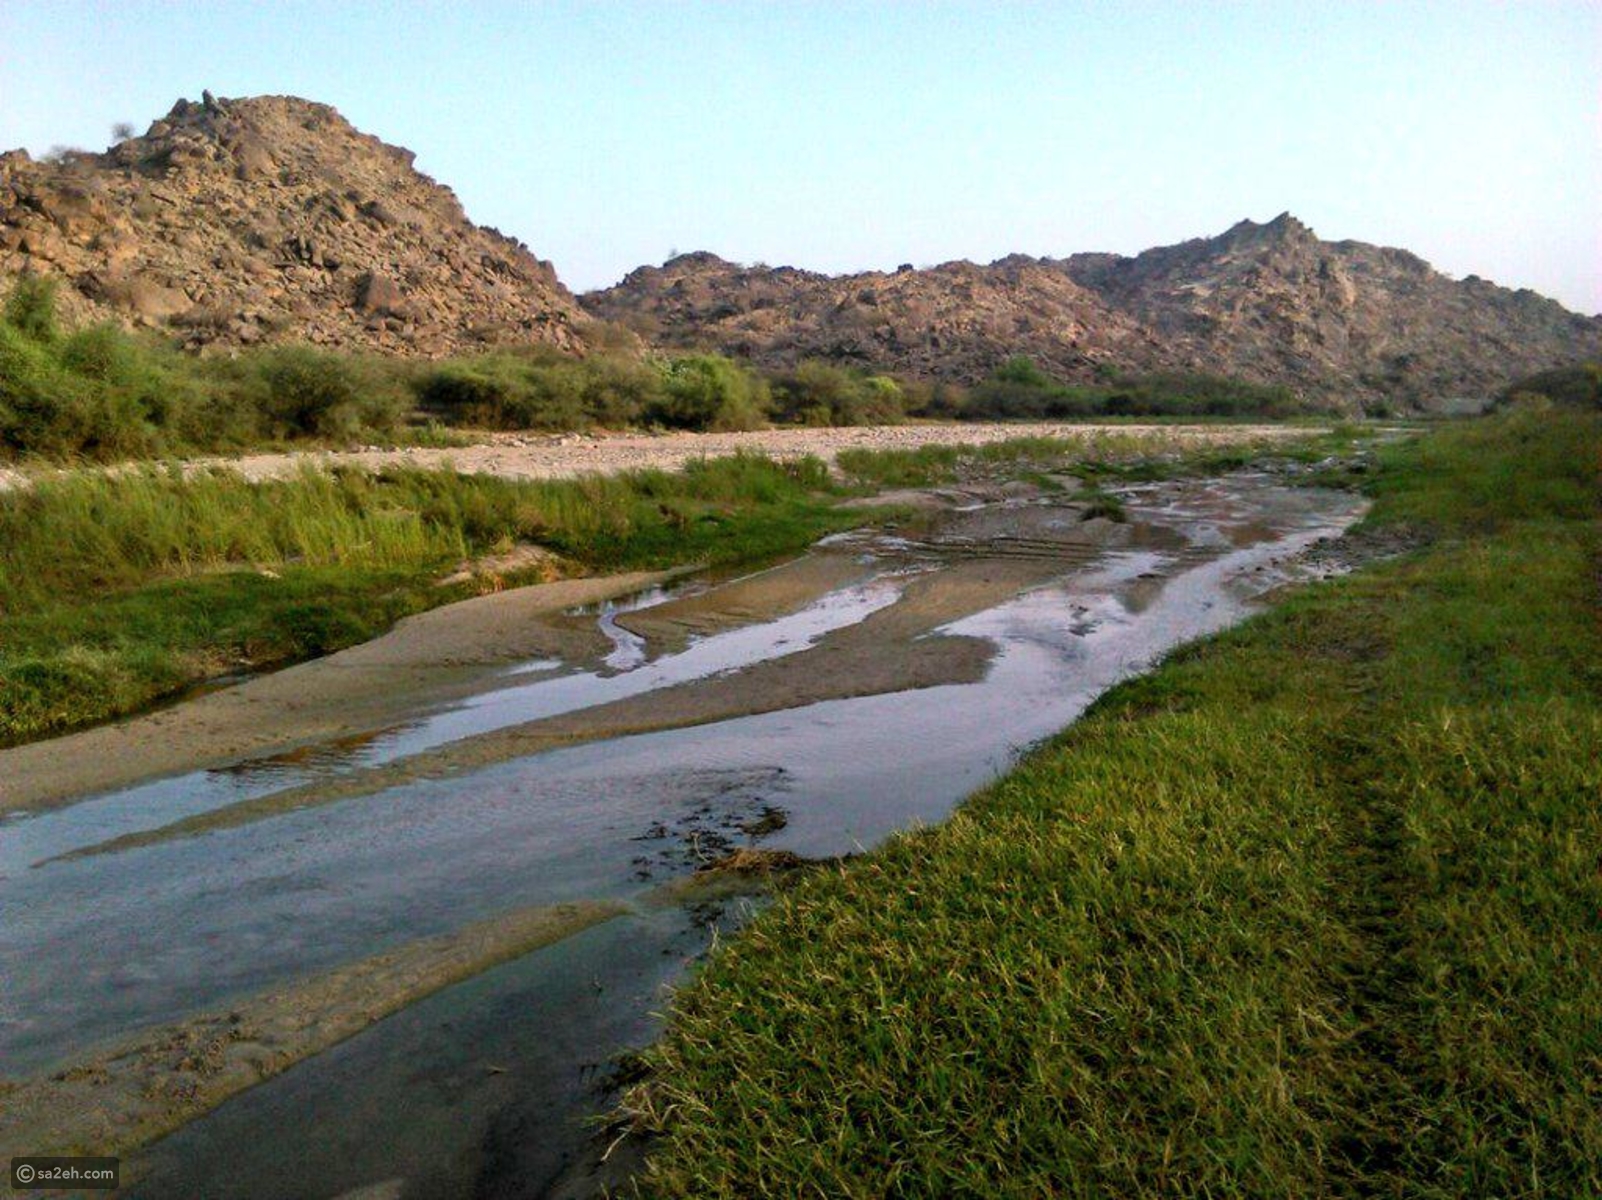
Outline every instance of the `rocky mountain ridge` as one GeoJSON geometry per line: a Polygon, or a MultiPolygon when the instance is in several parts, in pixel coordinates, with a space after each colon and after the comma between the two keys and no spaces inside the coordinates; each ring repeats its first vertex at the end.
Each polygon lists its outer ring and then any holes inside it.
{"type": "Polygon", "coordinates": [[[415,170],[412,153],[359,132],[329,106],[285,96],[222,100],[207,93],[99,154],[69,151],[38,162],[20,150],[0,155],[0,279],[34,273],[59,278],[67,317],[156,327],[195,349],[285,341],[430,357],[529,342],[582,353],[592,317],[627,325],[661,348],[704,348],[743,356],[772,369],[816,357],[927,378],[972,383],[1020,353],[1064,380],[1089,381],[1116,371],[1203,371],[1285,386],[1329,408],[1435,407],[1492,395],[1514,376],[1602,354],[1602,317],[1580,316],[1528,290],[1511,291],[1477,278],[1449,279],[1406,251],[1352,241],[1326,242],[1290,215],[1131,256],[1097,253],[1038,259],[1017,253],[984,266],[966,261],[833,276],[788,267],[742,266],[702,252],[637,269],[617,285],[576,299],[523,243],[469,221],[452,191],[415,170]]]}
{"type": "Polygon", "coordinates": [[[1061,379],[1091,381],[1111,370],[1202,371],[1287,386],[1315,402],[1348,410],[1389,404],[1435,409],[1458,398],[1488,398],[1518,374],[1602,353],[1602,317],[1584,317],[1530,291],[1505,289],[1473,276],[1455,282],[1407,251],[1350,241],[1325,242],[1288,213],[1263,224],[1245,220],[1220,235],[1152,249],[1132,257],[1091,252],[1058,259],[1012,255],[985,266],[959,261],[928,268],[829,276],[787,268],[744,267],[701,252],[636,270],[614,287],[580,297],[587,310],[669,345],[707,347],[744,355],[773,368],[814,356],[964,382],[981,379],[1012,354],[1024,354],[1061,379]]]}
{"type": "Polygon", "coordinates": [[[517,241],[469,222],[453,192],[414,169],[412,153],[359,132],[331,107],[281,95],[232,100],[207,95],[198,103],[181,100],[142,136],[124,138],[102,154],[68,151],[37,162],[21,150],[0,155],[0,274],[34,273],[63,279],[62,301],[70,319],[112,319],[169,330],[193,347],[295,339],[325,345],[434,356],[504,341],[537,342],[577,350],[583,314],[553,269],[517,241]]]}

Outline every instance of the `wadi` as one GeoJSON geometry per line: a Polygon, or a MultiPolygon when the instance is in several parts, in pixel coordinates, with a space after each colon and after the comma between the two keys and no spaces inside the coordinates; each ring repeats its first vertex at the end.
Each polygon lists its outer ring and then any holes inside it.
{"type": "Polygon", "coordinates": [[[363,1200],[464,1196],[1581,1196],[1601,1191],[1602,636],[1597,583],[1602,531],[1602,318],[1364,241],[1327,241],[1288,213],[1126,256],[1096,249],[833,274],[686,252],[579,295],[523,242],[473,222],[452,190],[324,103],[204,93],[99,151],[0,154],[0,1155],[117,1157],[119,1196],[363,1200]]]}

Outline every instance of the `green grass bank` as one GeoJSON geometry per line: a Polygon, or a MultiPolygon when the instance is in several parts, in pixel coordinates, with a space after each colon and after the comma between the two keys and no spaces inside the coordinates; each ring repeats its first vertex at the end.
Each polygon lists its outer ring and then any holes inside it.
{"type": "MultiPolygon", "coordinates": [[[[438,585],[461,564],[531,542],[555,553],[560,574],[762,559],[801,549],[823,534],[867,518],[834,506],[841,490],[817,459],[784,464],[749,455],[696,463],[675,474],[655,471],[554,482],[517,482],[445,471],[313,472],[282,482],[251,484],[225,470],[189,476],[168,470],[68,475],[0,496],[0,744],[34,738],[126,713],[206,679],[323,654],[375,636],[406,615],[472,594],[497,580],[438,585]]],[[[527,572],[505,576],[508,584],[541,577],[527,572]]]]}
{"type": "Polygon", "coordinates": [[[1583,1197],[1602,1194],[1602,641],[1598,602],[1602,417],[1554,410],[1446,428],[1381,451],[1369,528],[1413,530],[1421,549],[1295,594],[1268,614],[1176,655],[1153,674],[1125,685],[938,828],[907,834],[843,868],[808,876],[718,952],[678,999],[650,1078],[627,1098],[640,1124],[661,1135],[638,1187],[649,1196],[1583,1197]]]}
{"type": "Polygon", "coordinates": [[[1310,458],[1348,444],[1341,434],[1218,450],[1157,432],[1105,434],[1085,441],[1024,438],[999,444],[843,454],[837,475],[813,458],[784,464],[751,454],[696,462],[680,472],[647,471],[550,482],[514,481],[442,471],[307,471],[294,479],[252,485],[226,469],[187,474],[176,467],[148,467],[111,473],[88,470],[44,477],[32,486],[0,493],[0,745],[38,738],[137,710],[206,680],[325,654],[380,634],[404,616],[496,586],[604,571],[760,561],[799,551],[823,534],[871,519],[873,513],[839,508],[839,500],[892,486],[927,485],[987,474],[1050,481],[1048,470],[1070,469],[1090,479],[1130,469],[1177,471],[1219,468],[1264,452],[1310,458]],[[461,566],[532,544],[556,556],[521,570],[493,567],[492,577],[439,586],[461,566]]]}

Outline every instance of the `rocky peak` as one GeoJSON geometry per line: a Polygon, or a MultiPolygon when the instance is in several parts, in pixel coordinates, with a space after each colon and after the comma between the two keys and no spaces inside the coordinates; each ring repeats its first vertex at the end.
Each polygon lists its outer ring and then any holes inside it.
{"type": "Polygon", "coordinates": [[[234,345],[289,339],[430,355],[461,351],[497,341],[534,341],[574,348],[581,312],[552,269],[520,242],[469,222],[454,192],[415,170],[413,153],[357,131],[332,107],[285,95],[223,100],[207,92],[199,102],[180,100],[141,136],[121,140],[102,154],[74,152],[40,163],[17,151],[0,157],[0,273],[40,273],[64,279],[67,307],[83,319],[109,318],[173,330],[189,345],[234,345]]]}
{"type": "Polygon", "coordinates": [[[1510,378],[1551,364],[1602,355],[1602,320],[1570,313],[1555,302],[1478,280],[1454,283],[1405,250],[1322,240],[1307,225],[1285,212],[1266,223],[1243,220],[1222,233],[1128,256],[1084,252],[1062,260],[1011,254],[986,266],[960,261],[925,269],[837,276],[737,267],[709,255],[668,281],[635,273],[616,287],[582,298],[590,312],[632,324],[669,344],[706,346],[751,356],[770,367],[819,356],[965,383],[981,378],[1010,356],[1024,353],[1061,378],[1091,381],[1108,365],[1134,371],[1199,370],[1288,386],[1314,403],[1349,410],[1363,403],[1428,408],[1452,398],[1493,396],[1510,378]]]}
{"type": "Polygon", "coordinates": [[[1242,219],[1216,239],[1211,239],[1214,243],[1229,246],[1254,246],[1305,244],[1317,243],[1318,239],[1310,228],[1287,211],[1280,214],[1268,222],[1260,224],[1249,219],[1242,219]]]}

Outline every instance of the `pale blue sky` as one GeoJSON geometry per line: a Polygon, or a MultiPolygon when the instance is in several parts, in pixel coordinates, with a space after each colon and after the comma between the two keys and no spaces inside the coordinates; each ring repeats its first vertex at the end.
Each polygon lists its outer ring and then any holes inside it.
{"type": "Polygon", "coordinates": [[[1095,249],[1131,252],[1291,210],[1324,236],[1407,246],[1449,272],[1535,288],[1585,312],[1602,311],[1602,5],[1592,2],[1168,4],[531,4],[151,3],[0,0],[0,147],[105,146],[114,121],[145,125],[181,97],[289,92],[333,104],[362,129],[417,151],[419,167],[456,189],[473,218],[523,238],[577,290],[602,285],[677,248],[831,271],[1095,249]]]}

